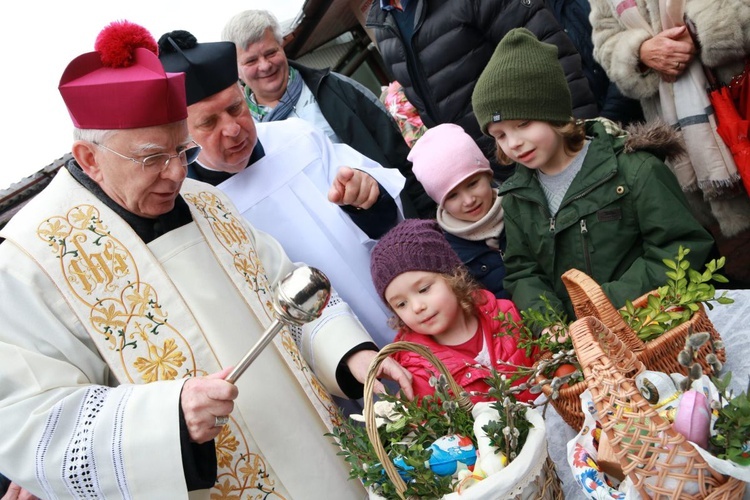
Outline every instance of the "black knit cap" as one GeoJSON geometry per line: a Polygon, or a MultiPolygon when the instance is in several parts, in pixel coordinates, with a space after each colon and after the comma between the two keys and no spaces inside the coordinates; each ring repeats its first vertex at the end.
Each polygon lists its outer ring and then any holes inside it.
{"type": "Polygon", "coordinates": [[[453,273],[455,269],[462,266],[462,262],[448,242],[436,221],[419,219],[406,219],[393,228],[380,239],[373,249],[371,255],[371,275],[376,289],[381,298],[385,301],[384,293],[391,281],[401,274],[410,271],[423,271],[447,274],[453,273]]]}
{"type": "Polygon", "coordinates": [[[235,45],[231,42],[198,43],[196,37],[187,31],[177,30],[162,35],[158,41],[159,57],[165,70],[169,72],[183,72],[186,76],[186,88],[187,106],[191,105],[215,94],[238,82],[238,72],[235,45]]]}
{"type": "Polygon", "coordinates": [[[480,128],[485,135],[489,135],[487,129],[490,123],[505,120],[535,120],[551,122],[568,122],[572,117],[572,100],[564,71],[558,59],[558,51],[557,46],[539,41],[532,32],[524,28],[515,28],[507,33],[497,46],[491,58],[476,83],[472,96],[472,107],[480,128]]]}

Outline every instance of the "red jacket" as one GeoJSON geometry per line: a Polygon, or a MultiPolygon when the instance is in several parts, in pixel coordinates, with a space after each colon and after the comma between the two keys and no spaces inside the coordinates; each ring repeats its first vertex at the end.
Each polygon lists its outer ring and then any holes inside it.
{"type": "MultiPolygon", "coordinates": [[[[520,315],[514,304],[509,300],[496,298],[489,291],[481,290],[478,302],[484,298],[486,303],[478,305],[476,310],[489,351],[492,365],[499,372],[513,373],[514,369],[498,362],[503,361],[522,366],[532,366],[534,358],[526,355],[525,350],[517,346],[518,334],[496,336],[502,329],[501,322],[495,319],[500,312],[506,313],[510,312],[515,322],[520,322],[520,315]]],[[[476,391],[487,394],[489,388],[484,379],[490,375],[490,368],[478,365],[474,359],[459,352],[450,347],[439,344],[430,336],[416,333],[405,327],[397,333],[394,341],[409,341],[426,346],[441,360],[459,385],[469,392],[476,391]]],[[[419,355],[408,351],[400,351],[391,356],[413,374],[413,388],[416,396],[432,395],[435,389],[428,384],[432,374],[439,374],[438,370],[430,362],[419,355]]],[[[527,390],[517,395],[519,401],[532,401],[537,397],[527,390]]],[[[478,396],[471,396],[472,402],[487,401],[488,397],[478,396]]],[[[514,385],[521,383],[524,379],[517,380],[514,385]]]]}

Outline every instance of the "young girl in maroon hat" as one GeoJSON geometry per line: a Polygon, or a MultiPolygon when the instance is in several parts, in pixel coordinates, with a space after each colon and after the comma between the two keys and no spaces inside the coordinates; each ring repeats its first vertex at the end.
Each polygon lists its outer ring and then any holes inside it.
{"type": "MultiPolygon", "coordinates": [[[[492,369],[510,374],[516,371],[515,366],[532,366],[533,360],[517,345],[518,333],[504,331],[506,323],[496,319],[501,312],[520,322],[519,312],[510,300],[496,299],[492,293],[479,287],[470,277],[467,270],[450,246],[435,221],[407,219],[383,236],[373,249],[371,260],[371,273],[377,292],[394,313],[393,324],[399,330],[394,341],[408,341],[426,346],[443,362],[453,377],[469,394],[474,402],[487,400],[488,387],[486,380],[492,369]]],[[[397,352],[392,357],[413,374],[413,388],[416,397],[432,394],[435,390],[428,381],[439,372],[429,361],[412,352],[397,352]]],[[[532,401],[535,397],[526,390],[517,396],[520,401],[532,401]]],[[[514,384],[519,384],[524,379],[520,378],[514,384]]]]}

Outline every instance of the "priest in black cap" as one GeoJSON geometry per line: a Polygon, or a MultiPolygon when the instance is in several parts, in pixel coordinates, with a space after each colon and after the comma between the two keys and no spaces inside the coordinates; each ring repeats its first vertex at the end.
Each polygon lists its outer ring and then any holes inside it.
{"type": "Polygon", "coordinates": [[[214,184],[230,196],[251,223],[275,237],[293,260],[303,261],[324,271],[337,291],[352,308],[377,344],[381,346],[390,342],[395,334],[386,324],[391,312],[382,306],[369,276],[369,251],[379,237],[403,218],[399,198],[405,180],[397,170],[384,168],[345,144],[333,144],[322,131],[302,120],[293,118],[278,122],[254,123],[239,85],[235,45],[230,42],[198,43],[194,36],[185,31],[172,31],[159,39],[159,56],[166,71],[186,73],[189,132],[202,149],[197,160],[189,166],[188,176],[214,184]]]}

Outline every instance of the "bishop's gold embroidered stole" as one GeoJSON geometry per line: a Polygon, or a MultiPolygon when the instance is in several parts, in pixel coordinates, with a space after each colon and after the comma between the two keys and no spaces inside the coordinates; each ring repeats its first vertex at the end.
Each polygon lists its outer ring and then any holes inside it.
{"type": "MultiPolygon", "coordinates": [[[[51,201],[44,208],[49,210],[38,225],[36,242],[15,240],[46,270],[79,318],[120,383],[143,383],[204,375],[220,370],[219,364],[204,338],[192,313],[150,250],[124,221],[87,191],[82,197],[80,187],[67,172],[61,172],[50,186],[38,196],[51,201]],[[65,190],[76,192],[75,200],[66,200],[65,190]]],[[[247,222],[231,213],[229,204],[217,189],[187,180],[181,193],[190,206],[193,218],[217,259],[264,327],[274,321],[270,285],[249,234],[247,222]]],[[[276,486],[277,479],[271,475],[241,416],[233,416],[215,440],[220,478],[211,496],[246,498],[266,497],[276,486]]],[[[308,367],[286,327],[274,339],[274,344],[329,430],[335,424],[338,414],[330,396],[308,367]]]]}

